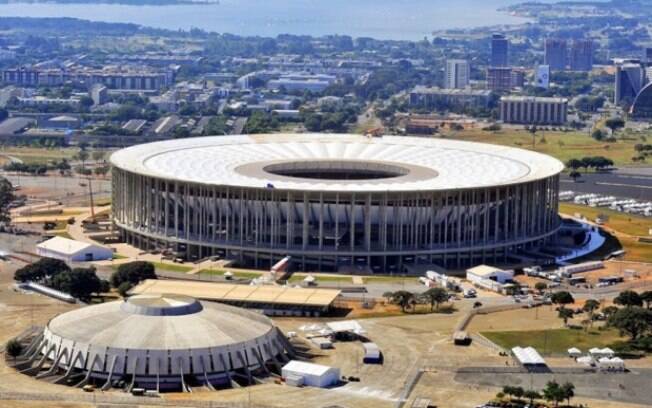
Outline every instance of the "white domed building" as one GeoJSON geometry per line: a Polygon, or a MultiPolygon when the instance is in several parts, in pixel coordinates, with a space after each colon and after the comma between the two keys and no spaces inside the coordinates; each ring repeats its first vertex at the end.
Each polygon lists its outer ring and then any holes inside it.
{"type": "Polygon", "coordinates": [[[293,352],[285,337],[269,318],[257,313],[218,303],[202,302],[190,297],[175,295],[148,295],[137,295],[125,300],[90,306],[58,315],[48,322],[42,333],[34,339],[25,354],[33,373],[37,373],[37,377],[57,376],[61,379],[74,379],[73,383],[80,386],[91,382],[105,389],[120,382],[130,388],[137,387],[160,390],[188,390],[190,386],[227,387],[234,383],[251,384],[258,377],[277,371],[293,352]]]}

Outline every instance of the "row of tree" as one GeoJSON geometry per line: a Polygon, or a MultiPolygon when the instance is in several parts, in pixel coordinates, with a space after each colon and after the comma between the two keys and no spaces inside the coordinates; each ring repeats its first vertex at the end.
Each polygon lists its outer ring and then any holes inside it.
{"type": "Polygon", "coordinates": [[[16,270],[14,277],[15,281],[24,282],[30,281],[40,283],[57,290],[67,293],[76,298],[87,301],[95,294],[108,293],[111,287],[116,288],[123,298],[131,288],[140,282],[147,279],[156,279],[154,264],[143,261],[137,261],[120,265],[117,271],[112,274],[109,281],[98,278],[95,267],[81,268],[70,268],[64,261],[46,257],[16,270]]]}
{"type": "Polygon", "coordinates": [[[526,390],[522,387],[518,386],[504,386],[501,392],[496,396],[501,399],[505,396],[514,397],[519,400],[524,398],[529,400],[529,406],[534,406],[533,404],[534,400],[541,399],[551,402],[556,406],[561,402],[566,400],[570,406],[570,401],[575,395],[575,388],[574,384],[567,382],[560,384],[555,381],[550,381],[542,391],[538,392],[534,390],[526,390]]]}
{"type": "Polygon", "coordinates": [[[398,305],[401,309],[403,313],[410,309],[414,311],[417,304],[429,304],[431,311],[438,310],[441,304],[449,300],[449,294],[447,290],[439,287],[434,287],[420,294],[413,293],[405,290],[401,290],[393,292],[387,292],[382,295],[391,303],[398,305]]]}
{"type": "Polygon", "coordinates": [[[590,157],[584,157],[580,159],[575,158],[571,159],[566,162],[566,166],[572,170],[577,170],[581,168],[585,169],[586,172],[588,169],[592,168],[596,170],[602,170],[613,166],[614,162],[610,159],[603,156],[592,156],[590,157]]]}

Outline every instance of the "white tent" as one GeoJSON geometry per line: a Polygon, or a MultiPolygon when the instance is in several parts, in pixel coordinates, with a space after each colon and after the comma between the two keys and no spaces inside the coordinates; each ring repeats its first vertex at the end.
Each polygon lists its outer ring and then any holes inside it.
{"type": "Polygon", "coordinates": [[[614,357],[615,354],[613,350],[609,348],[592,348],[589,350],[589,354],[593,357],[597,359],[599,359],[603,357],[610,358],[614,357]]]}
{"type": "Polygon", "coordinates": [[[526,366],[546,365],[545,361],[537,351],[532,347],[524,347],[526,348],[518,347],[514,347],[512,350],[513,355],[521,365],[526,366]]]}
{"type": "Polygon", "coordinates": [[[583,357],[579,357],[576,359],[577,363],[590,367],[595,365],[595,363],[594,359],[590,356],[581,356],[583,357]]]}
{"type": "Polygon", "coordinates": [[[581,356],[582,354],[581,350],[577,348],[573,347],[573,348],[568,349],[568,354],[570,357],[577,358],[581,356]]]}
{"type": "Polygon", "coordinates": [[[68,262],[85,262],[112,259],[113,255],[113,251],[109,248],[98,245],[57,236],[36,245],[36,252],[39,256],[59,259],[68,262]]]}
{"type": "Polygon", "coordinates": [[[615,353],[613,350],[607,347],[608,348],[605,348],[601,349],[601,352],[602,356],[611,358],[614,357],[615,353]]]}
{"type": "Polygon", "coordinates": [[[284,378],[303,379],[302,383],[308,386],[311,386],[323,388],[337,384],[339,381],[340,373],[339,369],[322,365],[293,360],[282,367],[282,375],[284,378]]]}
{"type": "Polygon", "coordinates": [[[621,371],[625,369],[625,365],[623,360],[617,357],[611,358],[603,357],[598,360],[598,365],[600,369],[607,370],[614,370],[621,371]]]}
{"type": "Polygon", "coordinates": [[[366,332],[359,323],[355,320],[349,320],[345,321],[341,321],[331,322],[326,323],[327,327],[335,333],[347,332],[360,335],[366,333],[366,332]]]}

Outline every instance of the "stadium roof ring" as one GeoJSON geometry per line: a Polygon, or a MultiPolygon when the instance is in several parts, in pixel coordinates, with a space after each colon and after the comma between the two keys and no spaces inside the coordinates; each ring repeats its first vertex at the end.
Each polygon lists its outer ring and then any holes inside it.
{"type": "Polygon", "coordinates": [[[404,262],[418,257],[448,265],[503,258],[525,246],[540,245],[552,235],[558,227],[557,198],[562,163],[546,155],[518,148],[435,138],[388,136],[370,138],[358,135],[318,134],[271,134],[209,137],[166,141],[130,147],[113,154],[114,218],[126,240],[144,248],[173,247],[193,259],[217,253],[256,267],[265,267],[279,257],[290,255],[304,266],[324,270],[336,270],[346,264],[377,272],[401,267],[404,262]]]}

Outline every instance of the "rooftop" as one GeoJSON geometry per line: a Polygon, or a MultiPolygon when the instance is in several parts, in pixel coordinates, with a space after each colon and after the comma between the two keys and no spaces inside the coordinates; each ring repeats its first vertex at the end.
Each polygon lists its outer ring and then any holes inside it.
{"type": "Polygon", "coordinates": [[[148,176],[209,185],[306,191],[390,191],[445,190],[516,184],[537,180],[555,175],[563,170],[563,164],[554,158],[534,152],[511,147],[442,139],[390,136],[372,138],[348,134],[270,134],[264,135],[221,136],[172,140],[135,146],[114,153],[111,157],[112,164],[121,169],[148,176]]]}
{"type": "Polygon", "coordinates": [[[283,286],[264,285],[260,286],[235,284],[228,284],[173,280],[146,280],[131,290],[131,294],[149,294],[174,293],[205,300],[236,302],[243,302],[286,305],[302,305],[318,307],[328,307],[340,294],[340,290],[305,288],[299,288],[283,286]]]}

